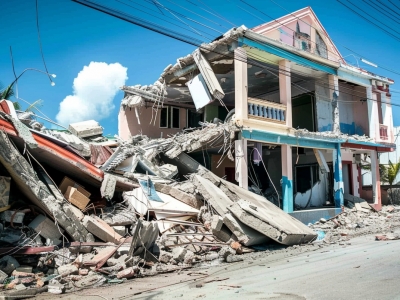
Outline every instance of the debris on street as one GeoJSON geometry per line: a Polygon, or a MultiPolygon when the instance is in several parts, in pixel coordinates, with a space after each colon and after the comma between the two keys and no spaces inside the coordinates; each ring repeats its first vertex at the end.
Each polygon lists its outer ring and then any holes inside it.
{"type": "MultiPolygon", "coordinates": [[[[214,260],[224,261],[230,263],[242,261],[241,254],[255,251],[252,246],[273,241],[287,246],[312,242],[318,235],[300,221],[287,214],[263,197],[220,178],[193,160],[187,153],[226,140],[236,129],[229,123],[202,123],[200,128],[165,138],[151,139],[142,135],[133,137],[128,141],[117,139],[111,141],[102,136],[102,128],[94,121],[71,124],[69,131],[61,132],[27,125],[4,111],[0,113],[1,192],[0,273],[0,287],[6,295],[16,297],[21,290],[32,295],[44,291],[55,294],[65,293],[82,287],[119,283],[132,278],[171,272],[214,260]]],[[[2,100],[9,110],[13,111],[12,103],[2,100]]],[[[231,149],[226,147],[225,154],[232,158],[231,149]]]]}

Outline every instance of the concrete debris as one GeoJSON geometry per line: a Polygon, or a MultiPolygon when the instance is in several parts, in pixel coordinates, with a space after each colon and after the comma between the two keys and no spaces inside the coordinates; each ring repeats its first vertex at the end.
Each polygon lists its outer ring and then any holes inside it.
{"type": "Polygon", "coordinates": [[[103,129],[98,122],[97,122],[93,120],[89,120],[89,121],[80,122],[71,124],[69,126],[69,131],[78,137],[84,138],[89,137],[102,135],[103,131],[103,129]]]}
{"type": "MultiPolygon", "coordinates": [[[[234,159],[229,144],[233,144],[238,129],[230,122],[201,123],[201,128],[184,130],[180,133],[163,138],[151,139],[143,135],[134,136],[125,141],[117,137],[111,139],[103,138],[101,125],[94,121],[69,125],[73,134],[40,129],[40,135],[17,122],[1,118],[0,122],[8,122],[19,129],[14,133],[0,131],[0,161],[3,171],[0,177],[0,198],[1,218],[0,239],[2,243],[0,265],[0,285],[15,293],[4,296],[32,295],[45,290],[55,294],[65,293],[74,289],[120,282],[133,278],[177,271],[195,266],[243,261],[246,253],[261,249],[271,249],[277,245],[284,248],[309,243],[343,242],[356,233],[372,228],[377,240],[391,240],[400,238],[392,233],[389,224],[397,224],[400,211],[397,207],[389,207],[377,212],[362,199],[345,194],[347,209],[333,218],[319,218],[319,222],[308,227],[284,212],[265,198],[219,177],[202,166],[186,153],[209,147],[223,146],[222,156],[234,159]],[[22,146],[24,141],[29,145],[24,154],[22,146]],[[18,193],[14,194],[13,186],[17,187],[18,193]]],[[[126,93],[123,106],[136,108],[146,101],[165,97],[158,93],[165,90],[165,82],[163,77],[155,86],[124,88],[126,93]]],[[[236,28],[217,42],[210,43],[210,48],[193,59],[192,55],[178,61],[183,68],[171,65],[164,72],[170,79],[206,59],[213,49],[245,28],[236,28]]],[[[30,128],[40,128],[31,122],[31,115],[21,115],[30,128]]],[[[221,96],[215,81],[208,89],[221,96]]],[[[330,139],[338,134],[323,133],[319,136],[330,139]]],[[[298,130],[297,135],[315,134],[298,130]]]]}
{"type": "Polygon", "coordinates": [[[101,240],[106,242],[110,242],[118,244],[122,238],[123,237],[116,232],[115,232],[113,228],[108,225],[105,221],[96,216],[85,216],[82,222],[84,227],[91,233],[95,236],[99,238],[101,240]]]}

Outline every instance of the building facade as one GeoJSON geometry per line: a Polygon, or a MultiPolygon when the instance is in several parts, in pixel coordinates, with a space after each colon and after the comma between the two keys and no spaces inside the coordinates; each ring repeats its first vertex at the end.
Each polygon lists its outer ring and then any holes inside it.
{"type": "Polygon", "coordinates": [[[236,129],[232,162],[215,148],[206,149],[206,160],[204,153],[197,154],[201,162],[218,175],[243,187],[276,199],[276,203],[285,211],[303,220],[311,220],[336,214],[343,206],[347,195],[360,197],[362,193],[361,159],[367,155],[371,160],[372,192],[369,201],[378,208],[381,204],[379,169],[379,154],[395,150],[390,88],[392,80],[350,65],[345,61],[310,7],[307,7],[271,22],[249,29],[243,26],[231,30],[210,44],[202,45],[191,54],[177,60],[177,64],[166,67],[160,77],[152,86],[123,87],[125,94],[119,115],[119,135],[125,139],[137,134],[145,134],[156,139],[198,126],[203,122],[231,121],[236,129]]]}

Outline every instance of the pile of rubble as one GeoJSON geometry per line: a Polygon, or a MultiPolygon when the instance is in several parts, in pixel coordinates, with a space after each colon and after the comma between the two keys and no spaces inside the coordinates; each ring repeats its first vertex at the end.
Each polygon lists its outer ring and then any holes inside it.
{"type": "Polygon", "coordinates": [[[345,207],[343,212],[328,220],[322,219],[315,223],[308,226],[318,233],[318,240],[322,241],[329,244],[332,243],[346,244],[350,238],[362,235],[371,234],[376,234],[376,240],[389,240],[398,239],[399,237],[394,234],[394,230],[400,226],[400,206],[384,206],[381,211],[376,211],[367,203],[361,199],[358,199],[354,206],[350,201],[349,206],[353,208],[345,207]]]}
{"type": "Polygon", "coordinates": [[[175,271],[207,261],[218,260],[229,262],[240,261],[243,253],[254,251],[253,246],[273,241],[287,246],[311,242],[317,237],[316,233],[297,220],[285,213],[265,198],[243,189],[216,176],[185,153],[206,147],[220,147],[224,157],[233,160],[231,145],[235,137],[235,127],[228,123],[203,123],[201,128],[187,130],[168,138],[150,139],[145,136],[136,136],[127,141],[102,137],[102,127],[94,121],[71,124],[68,131],[49,130],[37,124],[32,115],[18,114],[9,101],[1,100],[0,106],[0,288],[3,298],[12,298],[44,292],[58,293],[107,284],[119,283],[131,278],[175,271]]]}

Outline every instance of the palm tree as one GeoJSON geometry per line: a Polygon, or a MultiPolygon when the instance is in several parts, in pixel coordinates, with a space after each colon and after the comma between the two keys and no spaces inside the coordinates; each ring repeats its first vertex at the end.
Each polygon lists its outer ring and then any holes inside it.
{"type": "Polygon", "coordinates": [[[392,187],[395,180],[400,171],[400,161],[396,163],[392,163],[389,159],[389,165],[387,168],[387,178],[388,178],[387,182],[388,182],[390,186],[391,196],[391,203],[393,206],[393,191],[392,187]]]}

